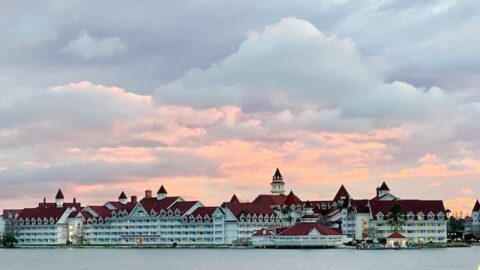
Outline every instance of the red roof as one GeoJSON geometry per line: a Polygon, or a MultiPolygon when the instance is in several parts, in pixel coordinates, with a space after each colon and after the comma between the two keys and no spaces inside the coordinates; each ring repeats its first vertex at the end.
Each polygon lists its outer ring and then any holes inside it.
{"type": "Polygon", "coordinates": [[[59,208],[26,208],[21,211],[19,215],[19,218],[26,219],[32,219],[32,218],[36,219],[41,218],[43,221],[43,217],[48,219],[52,218],[57,222],[59,218],[63,215],[68,208],[66,207],[63,207],[59,208]]]}
{"type": "Polygon", "coordinates": [[[57,193],[55,198],[58,199],[64,199],[64,196],[60,188],[57,193]]]}
{"type": "Polygon", "coordinates": [[[129,202],[125,204],[115,201],[110,201],[112,202],[107,202],[109,203],[115,207],[117,209],[114,211],[121,210],[126,210],[128,214],[129,213],[133,210],[137,203],[129,202]]]}
{"type": "Polygon", "coordinates": [[[247,212],[251,215],[255,214],[257,215],[261,214],[263,215],[267,214],[270,215],[275,214],[274,210],[268,205],[263,204],[251,203],[225,203],[222,205],[226,207],[237,217],[235,218],[240,219],[240,217],[243,212],[247,212]]]}
{"type": "Polygon", "coordinates": [[[340,233],[319,223],[299,223],[287,229],[286,229],[278,234],[280,236],[305,236],[309,234],[313,229],[315,229],[322,235],[341,235],[340,233]]]}
{"type": "Polygon", "coordinates": [[[270,206],[277,205],[283,205],[285,201],[286,197],[284,194],[275,195],[271,195],[270,194],[266,195],[258,195],[256,199],[252,202],[254,203],[270,205],[270,206]]]}
{"type": "Polygon", "coordinates": [[[253,235],[255,237],[260,237],[269,236],[273,235],[272,231],[265,229],[261,229],[256,231],[255,231],[253,235]]]}
{"type": "Polygon", "coordinates": [[[480,204],[478,198],[474,206],[473,211],[473,212],[477,212],[480,211],[480,204]]]}
{"type": "Polygon", "coordinates": [[[239,203],[239,201],[236,195],[234,194],[230,200],[230,203],[239,203]]]}
{"type": "Polygon", "coordinates": [[[163,194],[161,193],[166,194],[167,194],[167,192],[163,185],[161,185],[161,186],[157,192],[157,194],[163,194]]]}
{"type": "Polygon", "coordinates": [[[294,191],[290,191],[290,192],[286,198],[283,204],[286,205],[290,206],[293,205],[303,205],[303,201],[298,198],[293,192],[294,191]]]}
{"type": "Polygon", "coordinates": [[[370,210],[368,206],[368,201],[367,199],[357,200],[353,200],[353,198],[350,202],[352,206],[357,212],[358,213],[369,213],[370,211],[370,210]]]}
{"type": "Polygon", "coordinates": [[[348,199],[350,196],[348,192],[344,186],[345,185],[341,185],[341,186],[333,200],[334,201],[336,202],[342,199],[348,199]]]}
{"type": "MultiPolygon", "coordinates": [[[[96,213],[97,213],[99,217],[105,218],[107,217],[111,217],[112,211],[113,210],[106,208],[108,207],[102,206],[89,206],[87,207],[91,209],[96,213]]],[[[82,211],[85,212],[87,211],[82,211]]]]}
{"type": "Polygon", "coordinates": [[[389,239],[401,239],[406,238],[403,235],[398,232],[395,232],[391,234],[386,238],[389,239]]]}
{"type": "Polygon", "coordinates": [[[196,209],[195,210],[191,215],[195,217],[197,217],[199,214],[202,217],[206,216],[205,215],[211,218],[216,209],[218,209],[218,207],[200,207],[196,209]]]}
{"type": "Polygon", "coordinates": [[[150,213],[152,209],[157,213],[159,213],[162,209],[167,210],[169,206],[170,206],[177,201],[180,197],[176,196],[172,197],[166,197],[160,200],[157,200],[157,198],[143,198],[140,202],[140,203],[144,209],[150,213]]]}
{"type": "Polygon", "coordinates": [[[179,201],[175,203],[170,207],[168,208],[172,210],[172,211],[179,210],[181,214],[183,214],[193,207],[194,205],[198,203],[198,201],[179,201]]]}
{"type": "Polygon", "coordinates": [[[376,219],[379,212],[386,216],[389,212],[391,208],[397,204],[401,207],[405,215],[411,212],[415,215],[415,219],[417,218],[417,214],[421,212],[426,216],[431,212],[435,215],[435,219],[438,219],[437,214],[441,212],[445,215],[445,208],[442,200],[400,200],[390,201],[370,200],[369,202],[371,209],[372,214],[374,219],[376,219]]]}

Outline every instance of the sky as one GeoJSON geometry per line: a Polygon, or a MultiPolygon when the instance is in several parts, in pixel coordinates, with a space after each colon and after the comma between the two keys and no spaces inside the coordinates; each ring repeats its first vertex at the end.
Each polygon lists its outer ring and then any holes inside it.
{"type": "Polygon", "coordinates": [[[97,204],[116,199],[123,189],[128,195],[142,196],[144,189],[157,190],[162,183],[169,193],[200,200],[206,205],[218,205],[236,193],[240,200],[252,200],[258,193],[268,193],[272,175],[277,167],[283,172],[287,191],[292,190],[303,200],[331,199],[343,183],[353,198],[372,198],[377,186],[386,181],[393,193],[402,198],[442,199],[451,211],[470,211],[480,191],[480,2],[475,0],[375,1],[354,0],[296,1],[271,0],[259,1],[151,1],[115,3],[108,1],[58,1],[0,1],[0,209],[33,206],[45,197],[51,201],[60,187],[68,201],[74,197],[85,204],[97,204]]]}

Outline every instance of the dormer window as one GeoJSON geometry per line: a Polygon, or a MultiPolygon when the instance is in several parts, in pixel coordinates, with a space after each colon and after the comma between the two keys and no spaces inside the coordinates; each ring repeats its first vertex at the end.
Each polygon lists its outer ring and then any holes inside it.
{"type": "Polygon", "coordinates": [[[30,224],[30,220],[27,218],[26,217],[25,224],[28,225],[30,224]]]}
{"type": "Polygon", "coordinates": [[[191,223],[192,222],[195,222],[195,218],[192,214],[189,219],[191,223]]]}
{"type": "Polygon", "coordinates": [[[168,217],[169,216],[172,216],[173,214],[173,212],[170,208],[167,212],[168,217]]]}
{"type": "Polygon", "coordinates": [[[272,214],[270,217],[270,222],[274,222],[275,220],[275,216],[272,214]]]}
{"type": "Polygon", "coordinates": [[[210,221],[210,217],[207,215],[204,216],[204,221],[209,222],[210,221]]]}
{"type": "Polygon", "coordinates": [[[384,219],[384,215],[380,212],[376,215],[378,221],[379,220],[383,220],[384,219]]]}
{"type": "Polygon", "coordinates": [[[431,220],[433,220],[435,217],[434,213],[432,212],[431,211],[428,215],[428,219],[431,220]]]}
{"type": "Polygon", "coordinates": [[[24,222],[23,218],[20,218],[20,225],[24,225],[25,222],[24,222]]]}
{"type": "Polygon", "coordinates": [[[150,212],[151,217],[152,216],[155,216],[156,214],[156,213],[153,208],[150,212]]]}
{"type": "Polygon", "coordinates": [[[295,211],[296,208],[295,205],[291,205],[290,207],[292,211],[295,211]]]}
{"type": "Polygon", "coordinates": [[[111,215],[113,216],[111,217],[116,217],[117,215],[115,211],[112,211],[111,215]]]}
{"type": "Polygon", "coordinates": [[[103,219],[101,216],[98,220],[99,223],[102,224],[103,224],[103,219]]]}
{"type": "Polygon", "coordinates": [[[424,220],[424,214],[421,212],[420,211],[417,215],[418,220],[424,220]]]}
{"type": "Polygon", "coordinates": [[[48,219],[45,217],[44,216],[43,222],[44,224],[48,224],[48,219]]]}
{"type": "Polygon", "coordinates": [[[187,222],[188,220],[189,219],[185,216],[183,217],[182,218],[182,222],[187,222]]]}
{"type": "Polygon", "coordinates": [[[255,213],[252,217],[252,221],[255,222],[257,221],[257,216],[255,213]]]}
{"type": "Polygon", "coordinates": [[[165,216],[166,215],[166,211],[163,209],[161,209],[160,214],[161,216],[165,216]]]}
{"type": "Polygon", "coordinates": [[[409,212],[407,215],[407,219],[409,220],[413,220],[415,216],[412,212],[409,212]]]}
{"type": "Polygon", "coordinates": [[[51,217],[49,221],[50,221],[50,224],[54,224],[55,222],[53,218],[51,217]]]}
{"type": "Polygon", "coordinates": [[[251,215],[249,214],[247,214],[246,219],[247,222],[250,222],[251,220],[251,215]]]}
{"type": "Polygon", "coordinates": [[[201,222],[202,220],[202,218],[199,214],[197,217],[197,222],[201,222]]]}
{"type": "Polygon", "coordinates": [[[241,214],[240,217],[240,221],[243,221],[241,222],[245,221],[245,217],[244,214],[241,214]]]}
{"type": "Polygon", "coordinates": [[[445,216],[446,215],[442,213],[444,212],[440,212],[438,215],[438,219],[440,220],[444,220],[445,216]]]}
{"type": "Polygon", "coordinates": [[[321,207],[322,209],[326,209],[326,207],[325,203],[322,203],[321,207]]]}
{"type": "Polygon", "coordinates": [[[175,216],[180,216],[181,214],[181,213],[177,208],[175,211],[175,216]]]}

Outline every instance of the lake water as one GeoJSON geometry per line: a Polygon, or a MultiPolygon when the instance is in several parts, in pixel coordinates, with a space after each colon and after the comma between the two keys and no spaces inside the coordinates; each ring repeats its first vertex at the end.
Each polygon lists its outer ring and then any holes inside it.
{"type": "Polygon", "coordinates": [[[436,269],[461,270],[478,270],[480,263],[480,247],[465,248],[408,250],[374,250],[366,251],[339,249],[321,249],[287,250],[265,249],[0,249],[0,270],[93,270],[97,269],[108,270],[166,269],[171,270],[185,269],[206,270],[227,270],[260,269],[265,270],[298,269],[306,270],[311,269],[351,270],[382,269],[394,270],[417,269],[432,270],[436,269]]]}

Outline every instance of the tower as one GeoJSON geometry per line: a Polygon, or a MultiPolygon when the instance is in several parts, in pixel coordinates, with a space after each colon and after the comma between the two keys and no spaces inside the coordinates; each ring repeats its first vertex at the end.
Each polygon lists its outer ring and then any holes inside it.
{"type": "Polygon", "coordinates": [[[64,200],[64,196],[61,190],[62,189],[59,189],[55,198],[56,206],[57,207],[63,207],[64,200]]]}
{"type": "Polygon", "coordinates": [[[278,168],[277,168],[274,175],[272,179],[271,186],[271,193],[276,194],[282,194],[285,192],[284,188],[284,184],[283,177],[280,172],[278,168]]]}
{"type": "Polygon", "coordinates": [[[120,203],[125,204],[127,204],[127,199],[128,199],[125,193],[123,192],[125,191],[122,191],[118,199],[120,203]]]}
{"type": "Polygon", "coordinates": [[[388,194],[390,194],[390,190],[388,186],[387,186],[385,182],[383,182],[381,186],[377,188],[377,197],[379,197],[379,198],[384,196],[388,194]]]}
{"type": "Polygon", "coordinates": [[[157,200],[161,200],[167,197],[167,193],[168,194],[166,190],[162,184],[161,186],[157,192],[157,200]]]}

